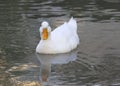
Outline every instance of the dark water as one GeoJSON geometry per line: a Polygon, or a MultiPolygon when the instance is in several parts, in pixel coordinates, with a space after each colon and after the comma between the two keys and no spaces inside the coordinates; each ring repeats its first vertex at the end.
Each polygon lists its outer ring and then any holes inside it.
{"type": "Polygon", "coordinates": [[[114,86],[120,86],[120,0],[0,0],[0,86],[44,86],[41,82],[41,76],[45,76],[48,77],[48,84],[51,86],[57,85],[60,86],[114,86]],[[71,16],[75,17],[78,23],[78,33],[81,39],[81,43],[77,49],[72,52],[66,54],[45,56],[35,54],[35,48],[37,44],[40,39],[38,30],[40,25],[41,21],[45,20],[49,21],[52,27],[54,28],[60,25],[66,21],[68,21],[71,16]]]}

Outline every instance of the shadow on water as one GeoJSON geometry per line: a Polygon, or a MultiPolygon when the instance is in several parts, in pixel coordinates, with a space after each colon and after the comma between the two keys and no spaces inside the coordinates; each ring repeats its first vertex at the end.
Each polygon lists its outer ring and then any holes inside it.
{"type": "Polygon", "coordinates": [[[51,80],[48,81],[49,77],[50,77],[51,69],[51,65],[55,65],[60,64],[58,65],[68,64],[68,63],[76,60],[77,58],[77,51],[72,51],[72,52],[64,54],[51,55],[41,54],[37,54],[37,57],[41,64],[40,67],[40,76],[41,82],[48,82],[51,80]]]}
{"type": "Polygon", "coordinates": [[[11,76],[9,80],[12,85],[19,86],[33,86],[35,85],[40,86],[44,86],[48,85],[46,86],[62,85],[63,84],[63,85],[66,83],[63,83],[64,81],[64,80],[62,81],[58,81],[60,82],[56,81],[61,78],[57,76],[61,76],[55,72],[56,70],[50,68],[54,67],[53,68],[56,66],[57,67],[63,68],[61,67],[68,65],[69,63],[69,65],[77,60],[77,50],[71,52],[70,52],[71,53],[62,54],[54,55],[40,54],[36,54],[37,56],[38,61],[39,61],[38,65],[37,65],[33,63],[34,61],[32,63],[28,62],[30,63],[19,64],[10,68],[10,69],[6,71],[6,72],[10,74],[11,76]],[[53,74],[54,73],[56,74],[53,74]]]}

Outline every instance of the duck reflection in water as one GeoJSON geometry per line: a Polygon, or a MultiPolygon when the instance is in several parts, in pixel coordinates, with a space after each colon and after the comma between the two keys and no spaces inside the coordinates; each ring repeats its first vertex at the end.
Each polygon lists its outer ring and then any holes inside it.
{"type": "Polygon", "coordinates": [[[75,61],[77,58],[77,49],[74,50],[68,53],[60,54],[42,54],[36,53],[37,57],[40,62],[40,76],[41,82],[47,82],[51,72],[51,65],[54,64],[66,64],[72,61],[75,61]]]}

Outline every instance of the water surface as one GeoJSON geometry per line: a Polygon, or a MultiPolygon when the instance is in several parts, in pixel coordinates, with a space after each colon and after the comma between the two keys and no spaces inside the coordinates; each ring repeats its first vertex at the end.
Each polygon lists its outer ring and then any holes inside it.
{"type": "Polygon", "coordinates": [[[29,85],[33,86],[35,85],[39,86],[42,85],[41,80],[41,76],[48,73],[48,83],[50,86],[57,85],[64,86],[62,85],[69,86],[77,86],[75,85],[82,86],[119,86],[120,84],[120,26],[120,0],[81,0],[77,1],[71,0],[18,0],[1,0],[0,3],[0,86],[20,86],[29,85]],[[76,51],[71,52],[67,54],[62,54],[59,56],[49,56],[52,58],[46,59],[48,56],[41,56],[37,57],[35,53],[35,48],[40,39],[38,30],[42,21],[45,20],[49,21],[53,29],[62,24],[66,21],[68,21],[72,15],[77,21],[78,25],[78,34],[81,40],[81,42],[76,51]],[[44,59],[41,60],[39,59],[45,57],[46,65],[42,64],[44,61],[44,59]],[[42,75],[41,69],[46,67],[45,73],[44,71],[42,75]]]}

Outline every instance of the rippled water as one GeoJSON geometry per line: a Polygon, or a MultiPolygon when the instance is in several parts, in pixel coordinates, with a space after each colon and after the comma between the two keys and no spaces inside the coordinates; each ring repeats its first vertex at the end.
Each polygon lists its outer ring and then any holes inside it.
{"type": "Polygon", "coordinates": [[[71,0],[1,0],[0,3],[0,86],[38,86],[42,85],[41,80],[44,75],[48,80],[47,84],[50,86],[58,85],[63,86],[116,86],[120,86],[120,28],[120,0],[81,0],[77,1],[71,0]],[[62,24],[66,21],[68,21],[72,15],[77,20],[78,26],[78,34],[81,39],[81,43],[77,49],[72,52],[66,54],[54,55],[35,55],[35,48],[37,44],[40,39],[38,30],[41,22],[45,20],[49,21],[52,27],[54,28],[62,24]]]}

